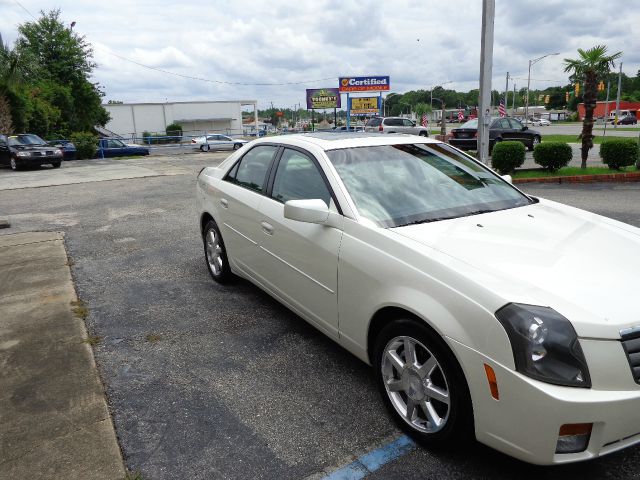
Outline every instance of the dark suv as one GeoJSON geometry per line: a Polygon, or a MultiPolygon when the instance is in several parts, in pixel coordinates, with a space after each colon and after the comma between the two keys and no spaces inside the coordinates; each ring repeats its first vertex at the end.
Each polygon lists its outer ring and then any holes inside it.
{"type": "Polygon", "coordinates": [[[0,164],[9,165],[14,170],[18,170],[25,166],[40,166],[44,164],[50,164],[55,168],[60,167],[63,156],[63,152],[58,148],[50,146],[42,139],[38,136],[33,134],[20,134],[12,136],[0,135],[0,164]]]}
{"type": "Polygon", "coordinates": [[[419,125],[409,119],[401,117],[376,117],[369,120],[365,126],[365,131],[368,132],[393,133],[401,133],[418,135],[423,136],[429,136],[428,129],[419,125]]]}

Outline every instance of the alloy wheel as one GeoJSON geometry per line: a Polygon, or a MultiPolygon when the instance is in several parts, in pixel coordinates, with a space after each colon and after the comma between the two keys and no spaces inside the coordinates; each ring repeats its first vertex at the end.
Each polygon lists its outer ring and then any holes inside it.
{"type": "Polygon", "coordinates": [[[221,275],[224,263],[222,249],[218,236],[213,228],[208,230],[205,239],[207,261],[210,269],[215,276],[219,276],[221,275]]]}
{"type": "Polygon", "coordinates": [[[430,434],[443,430],[449,418],[450,404],[449,385],[438,359],[421,342],[409,336],[398,336],[388,342],[382,354],[381,371],[386,392],[394,408],[404,421],[417,431],[430,434]]]}

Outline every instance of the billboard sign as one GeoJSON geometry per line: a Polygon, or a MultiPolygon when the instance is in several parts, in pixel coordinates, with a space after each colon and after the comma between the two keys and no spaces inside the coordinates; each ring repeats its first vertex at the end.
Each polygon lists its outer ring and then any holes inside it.
{"type": "Polygon", "coordinates": [[[316,109],[337,108],[341,108],[341,97],[338,88],[323,88],[321,89],[307,89],[306,91],[307,109],[316,109]]]}
{"type": "Polygon", "coordinates": [[[351,92],[390,91],[390,76],[367,76],[365,77],[339,77],[339,91],[344,93],[351,92]]]}
{"type": "Polygon", "coordinates": [[[356,116],[367,116],[378,115],[380,111],[381,97],[377,96],[375,97],[349,97],[349,106],[350,114],[356,116]]]}

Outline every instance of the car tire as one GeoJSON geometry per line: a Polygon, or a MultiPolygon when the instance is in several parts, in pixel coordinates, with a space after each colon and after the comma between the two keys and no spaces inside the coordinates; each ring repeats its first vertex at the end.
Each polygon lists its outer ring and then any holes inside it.
{"type": "Polygon", "coordinates": [[[376,380],[385,405],[400,428],[422,445],[429,447],[448,446],[471,440],[473,436],[473,412],[468,387],[461,368],[452,352],[441,337],[423,323],[412,319],[400,319],[386,325],[377,336],[374,349],[374,364],[376,380]],[[406,354],[411,351],[411,358],[407,360],[406,354]]]}
{"type": "Polygon", "coordinates": [[[534,136],[532,140],[530,145],[528,146],[528,150],[531,151],[533,151],[536,145],[540,144],[541,138],[538,136],[534,136]]]}
{"type": "Polygon", "coordinates": [[[210,150],[210,146],[207,144],[205,144],[201,146],[200,149],[203,152],[208,152],[210,150]]]}
{"type": "Polygon", "coordinates": [[[215,221],[211,220],[207,222],[203,231],[203,243],[204,247],[205,261],[208,270],[213,280],[221,284],[228,283],[233,277],[229,264],[225,246],[222,237],[215,221]]]}
{"type": "Polygon", "coordinates": [[[428,137],[428,133],[424,131],[420,131],[422,132],[419,132],[419,136],[428,137]]]}
{"type": "Polygon", "coordinates": [[[17,171],[22,169],[22,165],[14,158],[16,157],[11,157],[10,162],[10,166],[12,170],[17,171]]]}
{"type": "Polygon", "coordinates": [[[235,143],[233,146],[233,150],[235,150],[239,149],[242,145],[243,144],[235,143]]]}
{"type": "Polygon", "coordinates": [[[61,162],[59,161],[57,162],[52,162],[51,164],[53,168],[60,168],[61,164],[61,162]]]}

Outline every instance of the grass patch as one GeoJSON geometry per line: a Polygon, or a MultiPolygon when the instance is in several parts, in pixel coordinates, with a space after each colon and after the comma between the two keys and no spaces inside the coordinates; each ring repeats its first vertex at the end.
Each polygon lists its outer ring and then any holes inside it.
{"type": "Polygon", "coordinates": [[[579,167],[564,167],[555,172],[549,172],[541,169],[537,170],[516,171],[512,175],[513,179],[522,178],[531,178],[554,177],[586,175],[609,174],[618,174],[638,171],[633,166],[616,170],[605,167],[587,167],[586,169],[582,169],[579,167]]]}
{"type": "MultiPolygon", "coordinates": [[[[639,132],[640,134],[640,129],[637,127],[622,127],[618,126],[617,129],[612,126],[607,126],[607,131],[628,131],[639,132]]],[[[604,126],[594,126],[594,130],[604,130],[604,126]]]]}
{"type": "Polygon", "coordinates": [[[76,301],[71,301],[70,303],[73,308],[72,309],[72,310],[74,314],[75,315],[83,320],[87,318],[89,311],[85,304],[82,300],[78,300],[76,301]]]}
{"type": "MultiPolygon", "coordinates": [[[[581,139],[578,139],[578,135],[570,135],[553,134],[549,135],[542,135],[542,142],[549,142],[553,141],[557,142],[576,143],[581,143],[581,139]]],[[[606,137],[599,136],[595,136],[593,140],[595,144],[601,144],[605,140],[614,139],[618,139],[631,138],[629,137],[611,136],[607,135],[606,137]]]]}
{"type": "Polygon", "coordinates": [[[93,336],[89,336],[81,342],[88,344],[92,346],[95,346],[101,343],[103,339],[103,337],[99,336],[95,336],[91,335],[93,336]]]}
{"type": "Polygon", "coordinates": [[[143,478],[140,472],[136,471],[134,472],[126,472],[124,479],[125,480],[143,480],[143,478]]]}
{"type": "Polygon", "coordinates": [[[151,333],[149,334],[147,334],[145,338],[147,342],[151,343],[155,343],[159,342],[162,338],[160,335],[151,333]]]}

